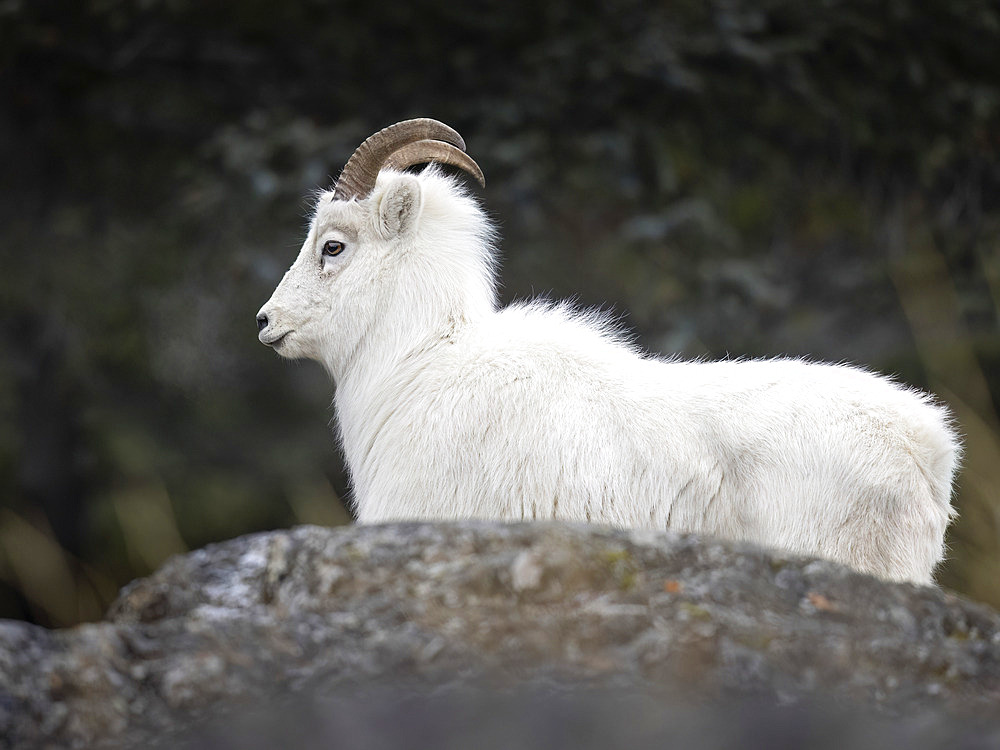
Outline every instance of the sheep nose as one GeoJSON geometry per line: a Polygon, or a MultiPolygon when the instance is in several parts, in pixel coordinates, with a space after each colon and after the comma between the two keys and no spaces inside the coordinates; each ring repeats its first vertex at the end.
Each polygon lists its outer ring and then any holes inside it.
{"type": "Polygon", "coordinates": [[[256,316],[257,325],[259,332],[266,328],[268,324],[268,318],[265,314],[261,313],[256,316]]]}

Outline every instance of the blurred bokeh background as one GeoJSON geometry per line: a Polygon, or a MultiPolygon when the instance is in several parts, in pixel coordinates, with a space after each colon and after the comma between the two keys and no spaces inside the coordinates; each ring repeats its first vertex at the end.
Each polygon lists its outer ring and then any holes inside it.
{"type": "Polygon", "coordinates": [[[968,443],[942,584],[1000,607],[1000,246],[1000,7],[991,0],[676,0],[346,3],[323,0],[208,2],[200,0],[1,0],[0,5],[0,307],[0,615],[59,626],[100,617],[121,584],[158,566],[169,555],[243,533],[305,522],[346,523],[346,479],[330,428],[332,386],[317,364],[284,362],[257,342],[254,315],[298,250],[315,187],[327,187],[357,143],[375,129],[408,116],[437,116],[461,131],[489,179],[482,198],[503,231],[505,300],[543,294],[612,307],[644,346],[656,351],[710,357],[790,354],[865,364],[936,393],[953,408],[968,443]]]}

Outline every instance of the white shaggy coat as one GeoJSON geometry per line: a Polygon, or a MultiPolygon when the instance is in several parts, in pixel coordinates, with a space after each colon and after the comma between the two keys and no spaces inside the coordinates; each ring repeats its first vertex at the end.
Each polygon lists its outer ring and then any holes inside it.
{"type": "Polygon", "coordinates": [[[832,559],[884,578],[929,583],[944,550],[944,533],[952,515],[951,488],[960,448],[946,411],[925,395],[860,369],[791,359],[708,362],[667,361],[635,350],[604,318],[557,304],[531,302],[498,310],[491,226],[476,202],[454,181],[431,167],[418,176],[383,170],[372,194],[364,200],[338,201],[323,193],[301,253],[260,313],[268,320],[259,337],[285,357],[310,357],[323,363],[336,382],[335,410],[360,523],[407,519],[562,519],[705,533],[832,559]],[[332,258],[322,248],[333,239],[344,249],[332,258]]]}

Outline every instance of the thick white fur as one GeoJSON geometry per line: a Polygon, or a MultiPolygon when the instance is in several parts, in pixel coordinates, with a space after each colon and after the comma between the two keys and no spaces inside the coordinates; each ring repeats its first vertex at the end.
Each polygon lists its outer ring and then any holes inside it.
{"type": "Polygon", "coordinates": [[[696,531],[833,559],[884,578],[928,583],[943,554],[945,530],[951,517],[951,485],[961,449],[946,412],[927,396],[857,368],[790,359],[707,362],[664,360],[636,351],[603,316],[544,301],[497,308],[492,230],[477,203],[454,181],[431,167],[418,176],[384,171],[369,199],[345,202],[322,195],[301,253],[261,312],[269,321],[259,336],[285,357],[310,357],[323,363],[336,381],[335,407],[359,521],[368,523],[402,519],[572,519],[622,526],[696,531]],[[346,245],[337,257],[323,257],[322,246],[330,238],[346,245]]]}

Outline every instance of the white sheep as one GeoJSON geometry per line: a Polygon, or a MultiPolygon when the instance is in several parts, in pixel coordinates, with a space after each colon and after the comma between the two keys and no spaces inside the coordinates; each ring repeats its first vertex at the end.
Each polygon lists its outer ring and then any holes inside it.
{"type": "Polygon", "coordinates": [[[698,532],[829,558],[883,578],[928,583],[943,554],[945,531],[953,512],[949,498],[961,446],[945,410],[928,396],[858,368],[790,359],[702,362],[663,359],[636,350],[604,316],[538,300],[498,309],[493,227],[460,183],[432,166],[417,175],[397,170],[430,160],[454,164],[484,180],[457,133],[433,119],[400,122],[367,139],[350,159],[333,191],[320,195],[302,251],[258,315],[259,339],[283,356],[321,361],[336,382],[335,411],[360,523],[407,519],[561,519],[698,532]]]}

